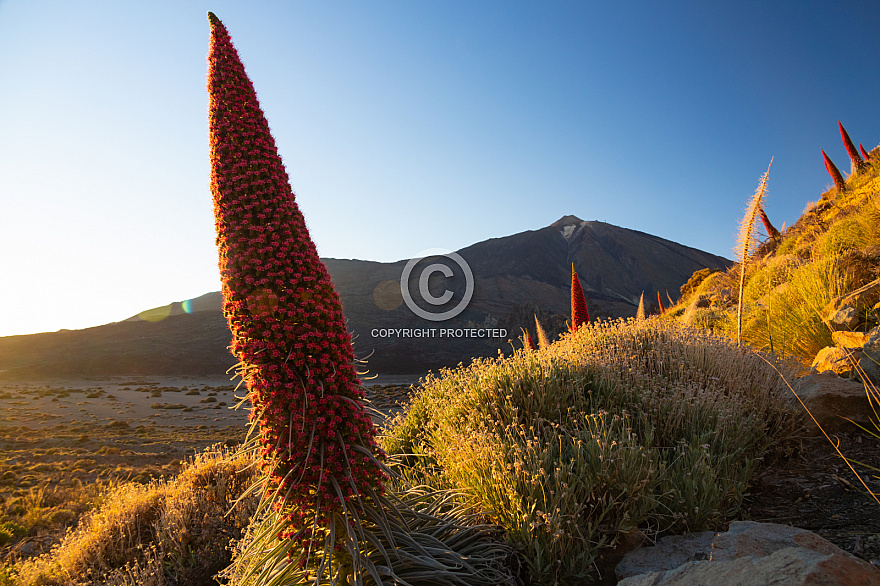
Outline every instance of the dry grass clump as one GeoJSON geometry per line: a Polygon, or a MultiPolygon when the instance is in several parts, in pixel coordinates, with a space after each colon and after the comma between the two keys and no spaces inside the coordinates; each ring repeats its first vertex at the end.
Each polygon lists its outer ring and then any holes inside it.
{"type": "MultiPolygon", "coordinates": [[[[10,557],[14,557],[16,553],[14,545],[16,541],[27,536],[42,538],[45,534],[63,530],[75,522],[78,517],[88,510],[100,495],[101,488],[107,488],[106,484],[85,484],[74,480],[66,485],[50,484],[35,486],[15,492],[21,496],[12,496],[0,503],[0,546],[10,545],[13,550],[5,553],[10,557]]],[[[29,469],[35,472],[43,465],[38,464],[29,469]]],[[[8,470],[6,474],[13,474],[8,470]]]]}
{"type": "Polygon", "coordinates": [[[822,310],[830,301],[860,286],[859,282],[843,262],[839,255],[833,255],[789,268],[779,284],[773,286],[760,305],[756,303],[750,309],[743,333],[744,339],[756,348],[774,351],[778,354],[796,357],[808,364],[821,349],[833,345],[831,330],[822,318],[822,310]]]}
{"type": "Polygon", "coordinates": [[[428,379],[406,414],[395,419],[383,440],[383,447],[428,483],[458,489],[468,502],[507,530],[507,537],[521,552],[533,584],[573,583],[593,575],[597,558],[635,529],[653,532],[695,531],[717,526],[737,510],[754,469],[768,451],[790,449],[799,418],[786,401],[787,387],[765,358],[789,375],[788,366],[736,346],[728,340],[657,318],[591,324],[538,352],[516,352],[511,358],[481,361],[428,379]]]}
{"type": "Polygon", "coordinates": [[[155,481],[149,484],[124,484],[106,494],[100,507],[90,514],[49,553],[20,563],[9,569],[8,583],[23,586],[63,586],[98,583],[133,584],[149,583],[145,577],[161,568],[164,576],[151,578],[155,584],[194,585],[215,583],[211,576],[230,563],[226,547],[231,539],[240,538],[256,503],[247,500],[227,514],[235,501],[244,491],[253,476],[252,461],[245,456],[236,456],[216,446],[195,456],[177,477],[169,481],[155,481]]]}

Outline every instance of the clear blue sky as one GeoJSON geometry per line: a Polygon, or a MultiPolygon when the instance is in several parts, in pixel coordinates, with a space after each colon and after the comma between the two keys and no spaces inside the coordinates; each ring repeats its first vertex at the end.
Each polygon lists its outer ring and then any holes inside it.
{"type": "Polygon", "coordinates": [[[675,2],[352,1],[270,2],[0,0],[0,335],[81,328],[123,319],[142,310],[219,289],[208,166],[206,68],[209,33],[206,10],[214,11],[227,26],[258,93],[312,235],[322,256],[394,261],[436,246],[455,250],[481,240],[542,227],[567,214],[635,229],[729,257],[743,209],[773,155],[766,209],[775,224],[790,223],[832,183],[822,165],[821,147],[846,171],[850,167],[836,129],[838,118],[868,150],[880,143],[880,6],[870,2],[675,2]]]}

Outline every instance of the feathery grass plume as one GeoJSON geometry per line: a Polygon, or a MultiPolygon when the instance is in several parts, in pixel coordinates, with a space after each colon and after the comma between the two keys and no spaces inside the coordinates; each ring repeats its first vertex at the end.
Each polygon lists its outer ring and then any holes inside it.
{"type": "Polygon", "coordinates": [[[550,341],[545,331],[538,318],[535,314],[535,320],[536,330],[538,341],[538,346],[540,349],[544,349],[550,346],[550,341]]]}
{"type": "Polygon", "coordinates": [[[640,298],[637,310],[636,317],[637,320],[642,320],[646,319],[646,314],[644,300],[644,292],[642,292],[640,298]]]}
{"type": "Polygon", "coordinates": [[[520,339],[521,339],[524,349],[531,351],[533,350],[537,350],[537,348],[529,333],[527,329],[521,328],[522,335],[520,339]]]}
{"type": "Polygon", "coordinates": [[[845,182],[839,170],[827,155],[824,150],[822,150],[825,166],[827,171],[832,178],[835,186],[838,190],[840,192],[846,191],[846,187],[845,182]]]}
{"type": "Polygon", "coordinates": [[[571,298],[571,330],[576,331],[581,325],[589,322],[589,316],[583,291],[573,263],[572,265],[571,298]]]}
{"type": "Polygon", "coordinates": [[[748,259],[756,244],[754,225],[766,193],[766,187],[773,159],[772,158],[767,170],[762,176],[758,187],[751,200],[741,223],[737,241],[736,255],[740,265],[739,298],[737,312],[737,343],[741,345],[743,296],[744,284],[748,259]]]}
{"type": "Polygon", "coordinates": [[[661,315],[666,313],[666,309],[662,301],[662,299],[659,290],[657,293],[658,306],[661,313],[661,315]]]}
{"type": "Polygon", "coordinates": [[[488,540],[486,526],[471,526],[468,516],[442,503],[449,498],[438,493],[411,495],[385,465],[355,370],[351,336],[347,331],[339,297],[312,242],[254,90],[223,23],[209,11],[211,30],[208,80],[211,175],[225,314],[233,336],[231,351],[240,360],[238,373],[246,383],[251,407],[251,441],[264,473],[248,493],[262,492],[262,501],[226,575],[232,585],[329,583],[350,586],[387,581],[404,584],[459,584],[508,583],[509,571],[500,562],[511,550],[488,540]]]}
{"type": "Polygon", "coordinates": [[[676,304],[672,299],[667,289],[666,292],[667,299],[669,302],[669,306],[671,307],[675,305],[676,304]]]}
{"type": "Polygon", "coordinates": [[[767,232],[769,237],[773,239],[779,238],[780,232],[773,226],[768,217],[762,205],[759,211],[760,218],[767,232]]]}
{"type": "Polygon", "coordinates": [[[861,143],[859,145],[859,149],[862,156],[865,161],[870,161],[871,157],[869,153],[865,150],[861,143]]]}
{"type": "Polygon", "coordinates": [[[854,175],[861,171],[866,167],[865,163],[840,121],[838,123],[842,141],[851,160],[851,174],[854,175]]]}

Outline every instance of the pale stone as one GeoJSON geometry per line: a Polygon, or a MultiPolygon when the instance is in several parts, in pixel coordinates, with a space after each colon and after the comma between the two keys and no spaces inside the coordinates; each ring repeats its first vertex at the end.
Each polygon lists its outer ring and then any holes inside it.
{"type": "Polygon", "coordinates": [[[868,563],[843,552],[831,555],[801,548],[791,547],[779,550],[765,557],[748,556],[724,562],[700,561],[688,563],[673,570],[658,572],[627,578],[619,582],[618,586],[754,586],[761,585],[792,586],[880,586],[880,573],[868,563]]]}
{"type": "Polygon", "coordinates": [[[832,339],[835,345],[840,348],[862,348],[870,335],[865,332],[839,331],[834,331],[832,334],[832,339]]]}
{"type": "Polygon", "coordinates": [[[845,306],[838,309],[829,311],[824,313],[826,321],[835,331],[849,330],[854,328],[859,324],[860,318],[855,308],[850,306],[845,306]]]}
{"type": "Polygon", "coordinates": [[[860,351],[832,346],[824,348],[816,355],[811,365],[811,370],[817,372],[823,372],[830,371],[841,376],[845,376],[851,374],[859,359],[860,351]]]}
{"type": "Polygon", "coordinates": [[[834,299],[821,311],[821,315],[830,326],[837,330],[852,330],[857,326],[868,308],[874,306],[880,298],[880,279],[877,279],[860,288],[846,295],[834,299]]]}
{"type": "Polygon", "coordinates": [[[711,532],[663,538],[656,546],[630,552],[617,567],[615,572],[621,586],[748,586],[762,584],[772,584],[778,586],[808,586],[838,585],[867,586],[880,585],[880,573],[870,564],[851,555],[814,533],[799,528],[769,523],[733,522],[727,532],[715,534],[711,532]]]}
{"type": "MultiPolygon", "coordinates": [[[[808,375],[797,380],[794,386],[794,391],[826,432],[849,431],[856,431],[858,428],[844,418],[848,418],[863,426],[870,428],[873,412],[864,387],[861,383],[842,378],[831,372],[808,375]]],[[[812,420],[807,420],[806,431],[817,434],[821,433],[812,420]]]]}

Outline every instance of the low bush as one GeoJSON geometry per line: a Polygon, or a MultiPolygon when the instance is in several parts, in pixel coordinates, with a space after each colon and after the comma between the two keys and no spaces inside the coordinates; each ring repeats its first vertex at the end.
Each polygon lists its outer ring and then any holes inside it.
{"type": "Polygon", "coordinates": [[[730,340],[657,318],[597,323],[564,337],[544,351],[517,352],[509,358],[485,360],[428,378],[406,414],[393,421],[382,440],[384,448],[425,483],[458,489],[465,500],[507,530],[507,539],[521,551],[533,584],[572,583],[590,576],[598,556],[636,528],[657,533],[695,531],[719,526],[737,510],[756,466],[769,451],[792,449],[799,416],[787,403],[787,389],[777,370],[792,375],[786,364],[734,345],[730,340]]]}

